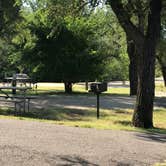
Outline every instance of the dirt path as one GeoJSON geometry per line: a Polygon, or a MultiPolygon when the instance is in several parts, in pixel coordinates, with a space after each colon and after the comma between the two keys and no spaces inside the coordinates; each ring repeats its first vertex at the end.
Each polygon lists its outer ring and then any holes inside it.
{"type": "Polygon", "coordinates": [[[154,134],[147,134],[132,132],[89,129],[68,127],[51,124],[37,122],[16,120],[6,120],[0,119],[0,165],[5,166],[69,166],[82,166],[94,166],[98,165],[103,166],[148,166],[166,159],[166,135],[154,134]]]}

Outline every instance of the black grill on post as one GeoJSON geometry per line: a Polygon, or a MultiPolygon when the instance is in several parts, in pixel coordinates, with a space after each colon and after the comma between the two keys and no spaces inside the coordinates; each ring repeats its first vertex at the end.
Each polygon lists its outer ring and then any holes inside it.
{"type": "Polygon", "coordinates": [[[107,82],[102,82],[104,83],[93,83],[90,85],[90,89],[89,92],[92,92],[97,95],[97,119],[99,119],[100,115],[99,109],[100,105],[99,100],[99,96],[102,92],[107,91],[107,82]]]}

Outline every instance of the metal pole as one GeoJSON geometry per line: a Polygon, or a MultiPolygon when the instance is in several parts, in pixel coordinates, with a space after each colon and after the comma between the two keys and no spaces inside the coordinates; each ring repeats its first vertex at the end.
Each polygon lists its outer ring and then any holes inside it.
{"type": "Polygon", "coordinates": [[[98,120],[100,115],[99,110],[99,106],[100,108],[99,101],[99,93],[97,93],[97,118],[98,120]]]}
{"type": "MultiPolygon", "coordinates": [[[[13,75],[12,84],[13,87],[16,87],[16,83],[17,85],[16,80],[16,75],[13,75]]],[[[16,94],[16,89],[12,89],[12,93],[13,95],[16,94]]]]}

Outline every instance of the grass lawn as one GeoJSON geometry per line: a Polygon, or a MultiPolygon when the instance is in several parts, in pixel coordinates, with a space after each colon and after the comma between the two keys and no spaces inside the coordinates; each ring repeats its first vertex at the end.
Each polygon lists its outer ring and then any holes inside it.
{"type": "MultiPolygon", "coordinates": [[[[95,128],[100,129],[113,129],[118,130],[141,131],[145,131],[142,129],[138,129],[131,126],[131,122],[133,111],[134,110],[106,110],[102,109],[100,110],[101,114],[101,117],[98,121],[96,118],[96,110],[94,109],[85,110],[73,109],[64,109],[56,108],[48,110],[33,110],[29,113],[27,113],[17,116],[13,115],[13,114],[9,109],[1,108],[0,111],[0,118],[11,118],[18,119],[35,120],[64,125],[79,127],[95,128]]],[[[147,131],[165,133],[166,135],[166,109],[159,109],[154,111],[154,124],[155,128],[147,131]]],[[[49,95],[57,93],[64,93],[64,86],[62,83],[60,84],[55,83],[51,84],[43,83],[39,83],[38,85],[38,89],[37,94],[40,95],[49,95]]],[[[109,88],[108,91],[103,94],[104,95],[129,95],[129,88],[124,87],[120,88],[115,87],[113,88],[109,88]]],[[[73,90],[75,94],[88,95],[92,95],[94,94],[89,94],[85,89],[85,85],[76,84],[73,86],[73,90]]],[[[158,84],[160,85],[156,85],[156,90],[159,91],[166,92],[166,88],[162,85],[158,84]]],[[[37,92],[32,92],[30,93],[34,94],[37,92]]]]}
{"type": "MultiPolygon", "coordinates": [[[[62,83],[38,83],[37,88],[37,93],[36,91],[32,91],[28,92],[31,94],[38,95],[48,95],[60,93],[64,93],[64,84],[62,83]]],[[[104,92],[103,95],[109,95],[107,94],[116,95],[129,95],[129,91],[130,91],[129,87],[125,86],[127,87],[108,87],[108,88],[107,92],[104,92]]],[[[89,93],[86,89],[85,91],[85,85],[83,84],[74,84],[73,87],[73,93],[76,94],[89,95],[89,93]]],[[[166,88],[163,84],[159,83],[161,84],[156,84],[156,86],[155,91],[158,92],[166,93],[166,88]]],[[[8,91],[7,89],[6,91],[8,91]]]]}
{"type": "MultiPolygon", "coordinates": [[[[145,131],[142,129],[138,129],[131,126],[131,122],[133,111],[131,110],[107,110],[101,109],[100,111],[101,115],[99,120],[96,119],[96,110],[94,109],[87,110],[75,109],[64,109],[56,108],[48,110],[32,110],[31,112],[15,116],[13,112],[10,111],[12,110],[6,109],[5,108],[0,110],[0,118],[8,118],[24,120],[34,120],[51,123],[62,125],[63,125],[88,128],[107,129],[119,130],[138,131],[145,131]]],[[[155,128],[153,129],[147,130],[153,132],[157,132],[166,134],[166,109],[161,109],[159,110],[155,110],[154,113],[154,124],[155,128]]]]}
{"type": "MultiPolygon", "coordinates": [[[[57,92],[61,93],[64,92],[64,84],[62,83],[38,83],[38,89],[37,87],[38,91],[37,89],[38,94],[48,94],[59,93],[57,92]]],[[[110,94],[125,95],[129,95],[129,91],[130,91],[129,87],[109,87],[107,92],[104,92],[104,94],[110,94]]],[[[81,84],[74,84],[73,87],[73,92],[76,93],[88,94],[88,92],[89,91],[85,90],[85,85],[81,84]]],[[[156,84],[156,92],[166,92],[166,88],[163,84],[159,83],[161,84],[156,84]]]]}
{"type": "Polygon", "coordinates": [[[153,166],[166,166],[166,159],[165,162],[161,163],[157,163],[153,166]]]}
{"type": "Polygon", "coordinates": [[[155,90],[158,92],[158,91],[163,92],[165,92],[166,94],[166,86],[165,88],[164,84],[156,84],[155,90]]]}
{"type": "MultiPolygon", "coordinates": [[[[57,93],[62,93],[60,94],[64,93],[64,84],[62,83],[38,83],[37,94],[38,95],[49,95],[57,93]]],[[[109,87],[107,92],[104,92],[103,95],[111,94],[114,95],[129,95],[129,88],[124,87],[118,88],[114,87],[116,88],[109,87]]],[[[76,94],[89,95],[89,92],[85,89],[85,85],[81,84],[74,84],[73,87],[73,93],[76,94]]],[[[34,91],[32,91],[31,94],[36,94],[36,92],[34,91]]]]}

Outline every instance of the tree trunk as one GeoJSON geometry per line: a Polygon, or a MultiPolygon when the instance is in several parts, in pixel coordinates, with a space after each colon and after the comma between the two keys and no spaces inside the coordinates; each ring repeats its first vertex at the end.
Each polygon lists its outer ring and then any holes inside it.
{"type": "MultiPolygon", "coordinates": [[[[145,40],[143,44],[143,53],[139,57],[138,64],[139,62],[138,79],[138,86],[136,104],[133,116],[133,125],[136,127],[150,128],[153,127],[153,106],[154,98],[155,78],[155,61],[156,47],[158,40],[160,36],[160,25],[161,21],[160,17],[161,7],[161,0],[155,1],[157,0],[151,0],[150,7],[150,12],[148,18],[148,25],[147,32],[145,40]]],[[[139,47],[136,48],[139,49],[139,47]]]]}
{"type": "Polygon", "coordinates": [[[138,82],[138,88],[137,93],[136,104],[133,116],[133,120],[132,121],[134,126],[137,127],[149,128],[153,127],[153,107],[154,95],[154,91],[155,83],[154,85],[155,67],[155,51],[153,47],[150,46],[152,45],[147,45],[147,47],[143,49],[145,50],[145,51],[141,57],[140,55],[139,63],[138,82]]]}
{"type": "Polygon", "coordinates": [[[136,50],[134,42],[128,39],[127,40],[127,50],[130,62],[129,67],[129,73],[130,89],[130,95],[136,95],[137,93],[138,76],[137,69],[137,57],[136,50]]]}
{"type": "Polygon", "coordinates": [[[146,34],[142,33],[139,28],[134,25],[131,21],[130,12],[133,10],[129,11],[124,8],[124,5],[121,0],[108,0],[108,2],[112,8],[116,15],[119,21],[127,36],[128,37],[133,40],[137,50],[139,54],[138,63],[138,82],[137,95],[136,104],[133,116],[132,122],[135,127],[140,127],[149,128],[153,127],[153,110],[154,92],[154,88],[155,60],[155,52],[156,46],[160,36],[161,14],[160,16],[162,5],[162,0],[150,0],[148,14],[148,20],[147,29],[145,30],[146,34]]]}
{"type": "Polygon", "coordinates": [[[166,66],[161,66],[162,74],[163,74],[164,84],[166,87],[166,66]]]}
{"type": "Polygon", "coordinates": [[[64,83],[65,87],[65,93],[72,93],[72,83],[70,82],[66,82],[64,83]]]}

